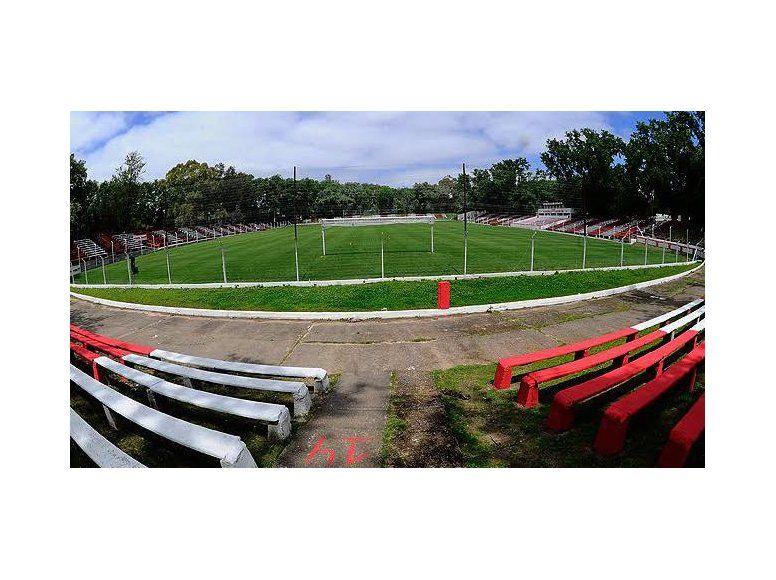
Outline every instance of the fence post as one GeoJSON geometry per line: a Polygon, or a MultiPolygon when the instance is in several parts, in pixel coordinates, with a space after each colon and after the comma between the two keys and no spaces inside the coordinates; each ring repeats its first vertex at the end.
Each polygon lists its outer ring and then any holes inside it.
{"type": "Polygon", "coordinates": [[[582,269],[584,270],[586,267],[586,254],[587,236],[583,234],[583,250],[582,269]]]}
{"type": "Polygon", "coordinates": [[[168,276],[168,284],[171,284],[171,270],[170,263],[169,250],[166,250],[165,255],[166,253],[166,264],[168,276]]]}
{"type": "Polygon", "coordinates": [[[675,263],[678,263],[679,244],[677,241],[676,245],[675,256],[675,263]]]}
{"type": "Polygon", "coordinates": [[[225,259],[225,254],[223,246],[222,245],[221,250],[222,265],[223,277],[223,281],[226,285],[227,281],[227,277],[225,259]]]}
{"type": "Polygon", "coordinates": [[[85,283],[88,284],[89,284],[88,278],[88,274],[87,269],[88,271],[88,265],[86,259],[83,259],[84,265],[84,269],[85,283]]]}
{"type": "Polygon", "coordinates": [[[645,267],[647,265],[648,255],[648,247],[647,238],[645,234],[644,239],[644,263],[645,267]]]}
{"type": "Polygon", "coordinates": [[[101,256],[99,256],[101,260],[104,284],[107,284],[107,282],[105,266],[104,258],[101,256]]]}
{"type": "Polygon", "coordinates": [[[381,237],[381,278],[385,278],[384,267],[384,240],[382,236],[381,237]]]}
{"type": "Polygon", "coordinates": [[[532,272],[534,271],[534,267],[535,245],[535,237],[536,233],[535,231],[531,238],[531,250],[530,271],[532,272]]]}
{"type": "Polygon", "coordinates": [[[434,253],[434,225],[432,221],[431,226],[431,253],[434,253]]]}
{"type": "Polygon", "coordinates": [[[73,270],[72,266],[72,262],[69,262],[70,271],[71,279],[71,283],[73,284],[75,283],[73,270]]]}
{"type": "Polygon", "coordinates": [[[623,267],[624,263],[624,235],[621,239],[621,248],[620,263],[620,267],[623,267]]]}
{"type": "Polygon", "coordinates": [[[132,285],[132,277],[131,272],[130,261],[128,252],[125,252],[126,260],[128,275],[129,285],[132,285]]]}

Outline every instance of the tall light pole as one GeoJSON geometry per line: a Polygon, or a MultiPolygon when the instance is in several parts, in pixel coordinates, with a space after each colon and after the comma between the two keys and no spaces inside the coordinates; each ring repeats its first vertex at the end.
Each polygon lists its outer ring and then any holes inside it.
{"type": "Polygon", "coordinates": [[[298,245],[297,216],[297,199],[296,176],[296,165],[293,168],[293,195],[294,227],[294,249],[295,261],[296,281],[299,281],[298,245]]]}
{"type": "Polygon", "coordinates": [[[463,201],[464,223],[464,275],[468,274],[467,273],[468,244],[468,232],[467,197],[467,180],[465,167],[465,163],[462,164],[463,186],[463,201]]]}

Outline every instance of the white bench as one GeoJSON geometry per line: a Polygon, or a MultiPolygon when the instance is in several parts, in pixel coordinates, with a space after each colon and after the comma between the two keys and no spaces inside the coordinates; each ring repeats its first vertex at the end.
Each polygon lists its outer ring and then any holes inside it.
{"type": "Polygon", "coordinates": [[[257,421],[267,425],[270,439],[285,440],[291,433],[290,414],[285,405],[253,401],[211,393],[168,382],[159,377],[145,373],[102,355],[94,361],[101,367],[147,389],[150,406],[159,409],[154,394],[158,394],[168,398],[202,408],[257,421]]]}
{"type": "Polygon", "coordinates": [[[237,387],[267,392],[291,394],[293,398],[293,406],[294,416],[303,416],[309,412],[311,405],[311,397],[307,386],[301,382],[296,382],[249,377],[213,372],[171,363],[134,354],[129,354],[122,357],[125,362],[171,375],[183,378],[185,386],[192,387],[191,379],[221,385],[237,387]]]}
{"type": "Polygon", "coordinates": [[[70,380],[102,404],[107,418],[113,428],[117,428],[114,412],[131,422],[159,436],[181,445],[218,459],[222,467],[248,467],[255,468],[256,464],[245,444],[239,437],[217,431],[181,420],[144,405],[97,381],[70,364],[70,380]]]}
{"type": "Polygon", "coordinates": [[[100,467],[109,468],[144,468],[145,466],[114,445],[87,423],[71,407],[70,412],[70,437],[86,455],[100,467]]]}
{"type": "Polygon", "coordinates": [[[259,364],[222,360],[189,355],[157,349],[150,353],[150,357],[175,363],[202,368],[207,370],[231,372],[270,377],[301,378],[314,378],[314,391],[326,392],[329,387],[329,378],[325,369],[310,367],[295,367],[259,364]]]}

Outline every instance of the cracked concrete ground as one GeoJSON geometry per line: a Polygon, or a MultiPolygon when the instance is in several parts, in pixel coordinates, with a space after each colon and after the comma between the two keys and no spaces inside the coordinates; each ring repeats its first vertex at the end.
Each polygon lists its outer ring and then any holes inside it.
{"type": "Polygon", "coordinates": [[[680,280],[613,297],[563,305],[506,312],[417,319],[346,321],[296,321],[198,318],[118,309],[71,299],[71,322],[107,336],[189,354],[249,362],[323,367],[331,374],[342,373],[337,387],[320,401],[311,420],[302,425],[283,454],[279,464],[286,466],[326,466],[330,448],[334,453],[333,466],[353,465],[377,467],[387,405],[391,370],[433,370],[465,364],[491,363],[502,357],[550,347],[582,339],[641,322],[705,295],[704,269],[680,280]],[[324,436],[319,452],[308,461],[308,455],[324,436]]]}

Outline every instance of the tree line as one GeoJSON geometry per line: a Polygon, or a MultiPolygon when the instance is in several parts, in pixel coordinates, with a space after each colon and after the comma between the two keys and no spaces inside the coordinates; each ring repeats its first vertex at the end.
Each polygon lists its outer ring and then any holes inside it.
{"type": "Polygon", "coordinates": [[[562,139],[549,139],[540,158],[545,168],[534,170],[524,157],[500,161],[487,168],[444,177],[436,183],[416,183],[410,188],[355,182],[340,182],[328,175],[320,180],[305,178],[297,180],[282,176],[256,177],[220,163],[213,165],[192,160],[174,166],[161,179],[143,180],[145,162],[139,152],[129,153],[110,179],[100,182],[89,179],[85,162],[70,154],[70,232],[73,239],[101,232],[120,232],[197,224],[286,220],[377,213],[461,212],[464,206],[464,191],[468,210],[532,214],[543,202],[559,201],[592,217],[643,218],[659,212],[688,219],[694,228],[703,226],[705,209],[704,157],[705,141],[705,116],[703,112],[668,112],[664,118],[639,123],[627,141],[607,131],[587,128],[568,131],[562,139]]]}

